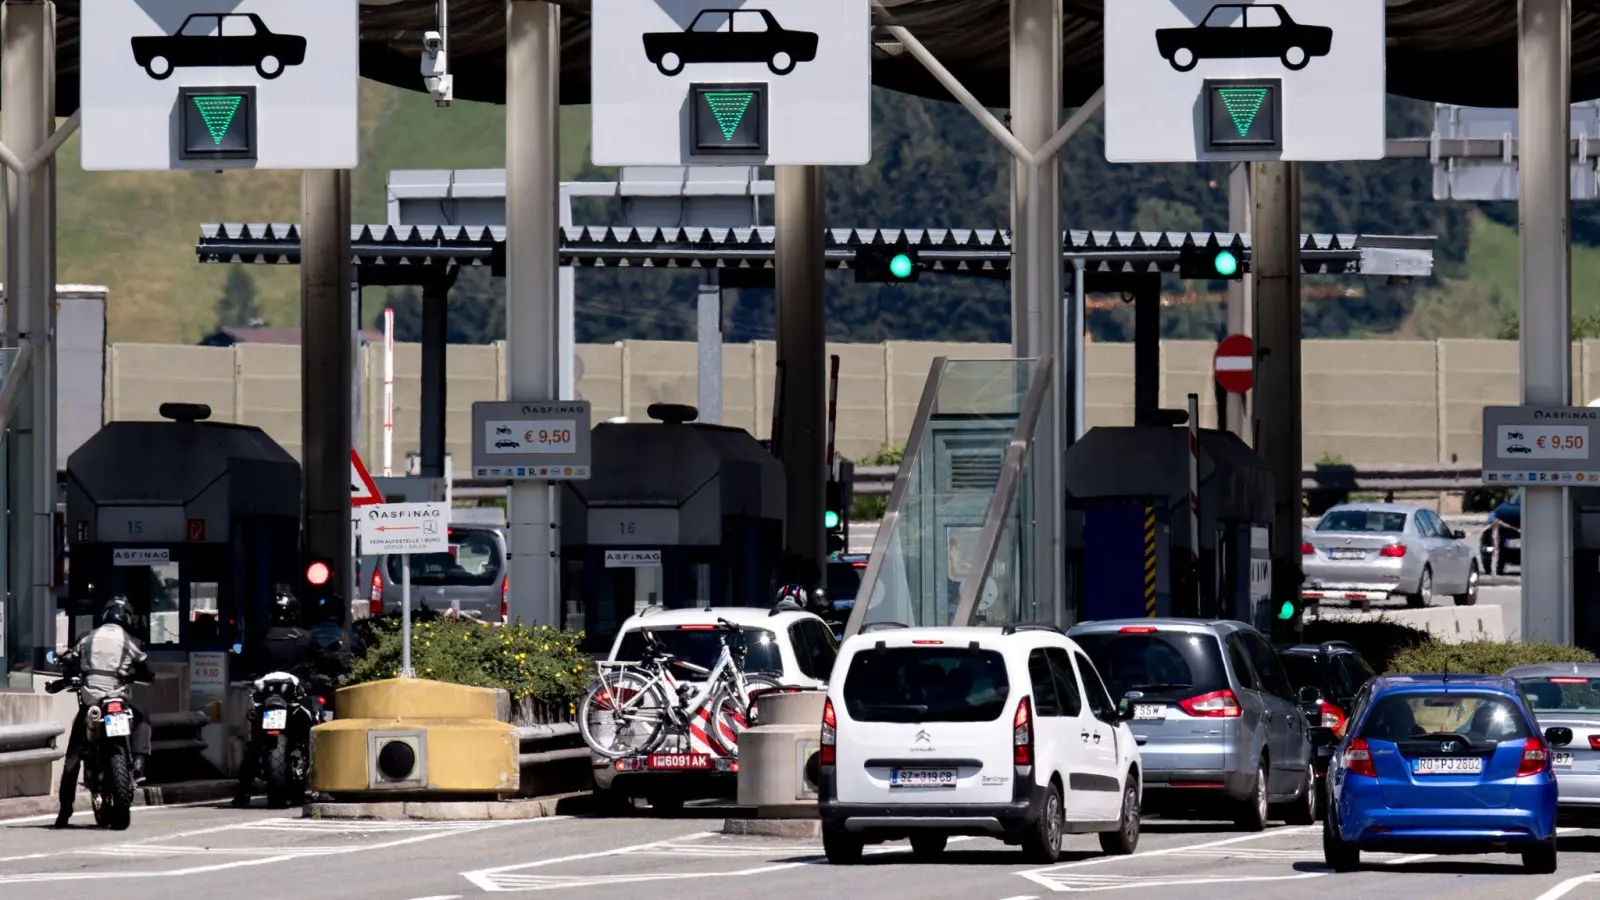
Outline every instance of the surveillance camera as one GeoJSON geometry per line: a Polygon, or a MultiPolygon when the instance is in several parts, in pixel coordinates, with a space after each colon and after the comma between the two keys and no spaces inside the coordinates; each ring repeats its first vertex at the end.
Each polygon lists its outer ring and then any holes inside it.
{"type": "Polygon", "coordinates": [[[424,37],[424,49],[426,53],[433,54],[437,54],[443,50],[443,37],[441,33],[437,31],[426,31],[424,37]]]}
{"type": "Polygon", "coordinates": [[[439,106],[448,106],[453,98],[453,79],[448,70],[448,61],[443,35],[437,31],[427,31],[424,36],[420,67],[426,87],[439,106]]]}

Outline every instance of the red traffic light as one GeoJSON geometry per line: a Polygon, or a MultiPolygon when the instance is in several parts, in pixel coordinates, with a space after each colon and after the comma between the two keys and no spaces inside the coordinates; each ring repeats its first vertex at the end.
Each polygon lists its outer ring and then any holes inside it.
{"type": "Polygon", "coordinates": [[[327,564],[321,561],[317,561],[310,564],[306,571],[306,581],[313,586],[320,586],[326,584],[331,577],[331,569],[327,564]]]}

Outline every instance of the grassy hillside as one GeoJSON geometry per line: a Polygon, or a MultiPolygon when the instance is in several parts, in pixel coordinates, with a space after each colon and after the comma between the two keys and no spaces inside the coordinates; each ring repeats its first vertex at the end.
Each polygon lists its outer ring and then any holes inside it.
{"type": "MultiPolygon", "coordinates": [[[[110,286],[109,331],[112,341],[195,341],[215,325],[214,305],[228,272],[227,267],[197,264],[193,249],[200,223],[217,221],[292,222],[299,218],[300,184],[299,172],[250,172],[90,173],[80,169],[78,140],[73,138],[58,157],[58,280],[110,286]]],[[[496,168],[504,166],[503,108],[462,102],[440,110],[427,95],[365,81],[361,95],[363,160],[354,180],[353,217],[357,223],[381,223],[385,217],[384,173],[393,168],[496,168]]],[[[274,325],[294,325],[298,320],[298,268],[250,266],[263,314],[274,325]]],[[[587,152],[587,108],[563,110],[563,170],[568,178],[582,166],[587,152]]]]}

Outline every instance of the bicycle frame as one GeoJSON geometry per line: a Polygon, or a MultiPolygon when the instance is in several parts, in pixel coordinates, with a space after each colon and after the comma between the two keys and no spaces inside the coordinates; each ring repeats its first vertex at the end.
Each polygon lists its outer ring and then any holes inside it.
{"type": "MultiPolygon", "coordinates": [[[[710,700],[724,681],[730,681],[738,692],[736,696],[743,698],[745,689],[742,670],[733,662],[733,655],[725,635],[720,636],[721,648],[712,668],[707,669],[686,661],[673,659],[670,663],[706,677],[704,683],[683,705],[673,704],[666,707],[666,716],[670,722],[680,726],[691,720],[710,700]]],[[[650,676],[632,698],[619,704],[618,711],[633,715],[649,715],[630,708],[654,686],[661,683],[670,701],[678,697],[679,682],[671,676],[669,663],[656,659],[642,666],[633,663],[617,664],[624,671],[647,671],[650,676]]]]}

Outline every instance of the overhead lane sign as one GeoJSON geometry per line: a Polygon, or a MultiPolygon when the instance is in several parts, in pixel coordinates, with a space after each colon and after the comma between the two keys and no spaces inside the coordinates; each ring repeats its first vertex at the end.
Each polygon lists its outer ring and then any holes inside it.
{"type": "Polygon", "coordinates": [[[1386,31],[1384,0],[1242,0],[1119,0],[1105,5],[1106,159],[1113,162],[1183,162],[1245,160],[1330,161],[1381,159],[1385,154],[1386,31]]]}

